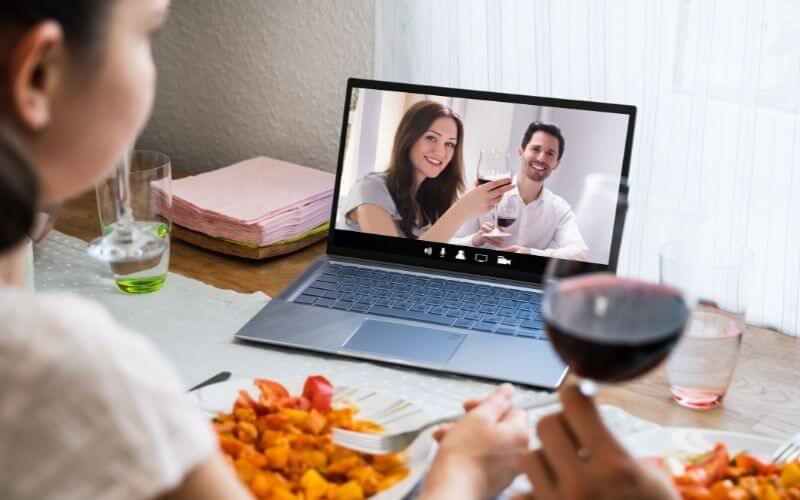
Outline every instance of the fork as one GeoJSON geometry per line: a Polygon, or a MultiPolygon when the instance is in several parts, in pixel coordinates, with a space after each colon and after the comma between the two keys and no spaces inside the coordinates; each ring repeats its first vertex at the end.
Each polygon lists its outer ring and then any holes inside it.
{"type": "Polygon", "coordinates": [[[231,373],[227,371],[222,371],[202,382],[189,389],[187,392],[191,393],[192,392],[207,386],[210,385],[226,381],[231,377],[231,373]]]}
{"type": "MultiPolygon", "coordinates": [[[[372,455],[384,455],[393,453],[403,450],[417,438],[422,432],[436,425],[460,419],[466,413],[461,413],[434,420],[412,430],[391,434],[371,434],[337,428],[332,429],[332,439],[334,444],[342,447],[372,455]]],[[[549,405],[558,402],[558,393],[553,393],[515,407],[519,410],[529,410],[549,405]]]]}
{"type": "Polygon", "coordinates": [[[780,446],[774,453],[772,457],[772,462],[776,465],[782,465],[796,460],[800,458],[800,434],[796,434],[780,446]]]}

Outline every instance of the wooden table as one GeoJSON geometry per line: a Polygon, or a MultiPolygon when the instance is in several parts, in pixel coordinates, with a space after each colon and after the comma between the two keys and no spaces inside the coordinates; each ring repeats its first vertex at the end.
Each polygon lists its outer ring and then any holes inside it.
{"type": "MultiPolygon", "coordinates": [[[[800,339],[761,329],[749,328],[744,337],[742,348],[730,390],[722,406],[714,410],[695,411],[682,408],[670,399],[664,366],[635,381],[601,389],[600,402],[617,405],[638,416],[663,425],[676,426],[693,426],[756,433],[780,437],[800,432],[800,339]]],[[[258,262],[212,253],[173,238],[170,263],[170,271],[220,287],[248,293],[261,290],[273,297],[282,289],[315,258],[324,252],[325,240],[293,254],[258,262]]],[[[89,192],[68,203],[63,208],[55,229],[87,241],[99,235],[99,224],[94,193],[89,192]]]]}

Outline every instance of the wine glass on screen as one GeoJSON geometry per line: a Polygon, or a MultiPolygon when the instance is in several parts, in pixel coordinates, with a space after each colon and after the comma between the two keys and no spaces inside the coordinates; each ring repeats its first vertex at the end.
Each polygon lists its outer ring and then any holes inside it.
{"type": "MultiPolygon", "coordinates": [[[[613,383],[629,380],[647,372],[663,361],[678,341],[689,316],[689,310],[680,292],[670,287],[636,279],[621,277],[606,271],[598,271],[598,266],[590,262],[567,259],[551,258],[546,266],[545,277],[546,288],[542,306],[542,316],[555,351],[574,374],[581,378],[580,387],[586,395],[593,395],[597,390],[596,382],[613,383]]],[[[615,228],[616,236],[621,236],[621,224],[614,225],[614,219],[625,216],[628,206],[628,187],[625,181],[620,182],[619,177],[608,176],[585,184],[576,211],[576,221],[595,221],[580,228],[583,232],[595,228],[615,228]]]]}
{"type": "Polygon", "coordinates": [[[503,234],[509,235],[508,230],[518,219],[520,210],[520,202],[514,197],[508,196],[504,196],[495,207],[496,215],[496,228],[500,230],[503,234]]]}
{"type": "MultiPolygon", "coordinates": [[[[481,150],[478,163],[477,176],[477,181],[479,185],[500,179],[507,178],[511,179],[512,175],[512,168],[509,151],[499,150],[481,150]]],[[[493,229],[484,235],[489,237],[504,236],[508,236],[511,234],[501,231],[498,227],[497,207],[492,210],[493,225],[493,229]]]]}
{"type": "Polygon", "coordinates": [[[103,235],[92,241],[87,250],[88,254],[95,259],[113,264],[128,264],[151,260],[159,257],[166,251],[168,244],[167,240],[161,236],[150,231],[144,230],[134,221],[131,203],[130,170],[131,152],[127,150],[115,167],[113,187],[116,215],[116,220],[106,228],[103,228],[103,235]]]}

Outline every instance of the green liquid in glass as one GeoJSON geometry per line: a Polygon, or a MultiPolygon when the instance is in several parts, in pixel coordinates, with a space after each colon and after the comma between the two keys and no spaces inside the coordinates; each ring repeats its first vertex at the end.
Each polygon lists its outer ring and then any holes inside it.
{"type": "Polygon", "coordinates": [[[156,291],[163,287],[166,279],[166,274],[160,276],[145,278],[115,279],[117,286],[124,292],[134,294],[142,294],[156,291]]]}
{"type": "MultiPolygon", "coordinates": [[[[169,258],[169,248],[167,248],[166,253],[157,260],[151,268],[139,270],[129,274],[134,274],[137,276],[124,275],[115,271],[115,281],[117,285],[123,292],[133,294],[142,294],[154,292],[162,288],[166,280],[169,258]],[[142,274],[148,274],[143,277],[142,274]]],[[[146,223],[150,226],[146,230],[160,237],[165,238],[169,238],[169,226],[165,223],[146,223]]]]}

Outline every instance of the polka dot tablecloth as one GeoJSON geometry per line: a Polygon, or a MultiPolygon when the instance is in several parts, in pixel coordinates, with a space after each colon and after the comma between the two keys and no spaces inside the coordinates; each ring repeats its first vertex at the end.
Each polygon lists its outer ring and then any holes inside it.
{"type": "MultiPolygon", "coordinates": [[[[143,295],[128,295],[117,289],[108,266],[91,260],[86,254],[86,243],[53,230],[34,250],[34,274],[36,291],[64,290],[78,293],[101,302],[122,323],[148,337],[179,369],[188,387],[224,370],[246,377],[267,377],[279,380],[301,380],[310,374],[324,374],[336,384],[362,387],[388,393],[417,402],[433,416],[443,416],[460,410],[461,400],[490,392],[493,384],[461,377],[435,374],[404,368],[388,367],[367,362],[286,349],[246,345],[234,341],[234,333],[270,300],[264,293],[243,294],[221,289],[169,272],[164,288],[156,292],[143,295]]],[[[611,429],[618,435],[626,435],[651,428],[654,424],[638,418],[617,407],[602,406],[602,415],[611,429]]],[[[543,393],[518,387],[519,396],[527,400],[543,393]]],[[[541,415],[557,407],[553,406],[531,412],[532,423],[541,415]]]]}

